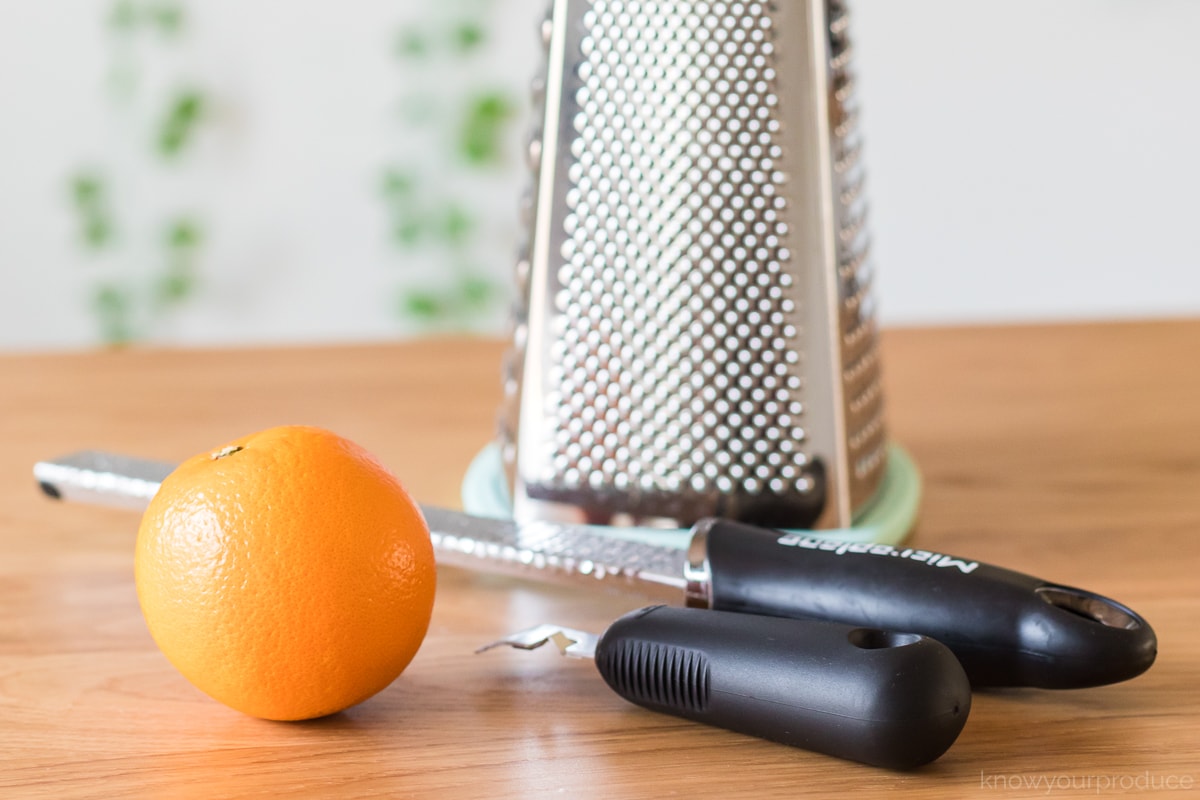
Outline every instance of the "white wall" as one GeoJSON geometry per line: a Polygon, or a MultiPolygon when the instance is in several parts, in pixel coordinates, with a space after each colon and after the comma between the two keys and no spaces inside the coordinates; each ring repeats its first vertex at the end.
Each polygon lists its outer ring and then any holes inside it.
{"type": "Polygon", "coordinates": [[[1200,3],[1188,0],[1016,0],[989,2],[953,0],[860,0],[857,14],[861,72],[884,318],[892,323],[1195,314],[1200,311],[1200,148],[1200,3]]]}
{"type": "MultiPolygon", "coordinates": [[[[186,43],[139,54],[147,78],[140,107],[116,115],[103,87],[115,51],[100,22],[112,3],[87,0],[22,3],[0,3],[0,348],[33,349],[88,346],[99,340],[89,297],[100,280],[148,281],[161,267],[153,233],[163,207],[200,208],[209,230],[194,295],[169,314],[147,315],[140,333],[150,341],[181,344],[380,339],[411,333],[416,328],[396,312],[397,295],[407,284],[436,284],[446,276],[445,253],[398,250],[389,243],[389,217],[376,189],[387,163],[437,149],[430,134],[396,124],[397,104],[416,85],[450,98],[481,84],[509,86],[518,99],[539,55],[533,30],[544,0],[447,0],[442,4],[373,0],[345,4],[299,0],[193,0],[186,43]],[[65,192],[71,170],[90,162],[110,164],[122,177],[123,240],[111,253],[92,256],[81,249],[65,192]],[[146,157],[143,138],[169,80],[197,80],[217,99],[198,145],[181,164],[165,167],[146,157]],[[397,32],[406,22],[428,24],[476,5],[485,17],[493,44],[468,64],[405,65],[391,54],[397,32]]],[[[1200,3],[1183,0],[905,0],[857,0],[856,25],[883,321],[887,324],[1200,314],[1200,226],[1196,224],[1200,129],[1200,3]]],[[[445,167],[444,184],[489,213],[471,256],[503,283],[515,237],[515,201],[522,184],[518,124],[507,141],[514,156],[504,167],[477,174],[445,167]]],[[[499,330],[498,303],[474,327],[499,330]]]]}

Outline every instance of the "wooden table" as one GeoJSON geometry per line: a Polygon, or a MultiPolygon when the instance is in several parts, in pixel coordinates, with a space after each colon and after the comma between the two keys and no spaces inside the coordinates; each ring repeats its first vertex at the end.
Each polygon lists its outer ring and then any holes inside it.
{"type": "Polygon", "coordinates": [[[460,479],[471,458],[492,434],[502,344],[462,340],[356,347],[187,352],[139,351],[0,357],[0,797],[428,796],[433,797],[756,797],[846,793],[920,797],[1092,795],[1142,787],[1199,791],[1200,757],[1200,322],[1165,323],[888,331],[883,338],[890,426],[920,464],[928,484],[916,541],[928,549],[967,555],[1109,594],[1130,604],[1155,624],[1162,647],[1158,663],[1144,676],[1119,686],[1063,692],[1008,690],[978,694],[965,732],[945,757],[907,775],[856,765],[646,712],[607,692],[591,665],[550,652],[472,651],[503,633],[543,621],[597,629],[640,602],[634,597],[543,587],[443,568],[434,618],[425,646],[402,677],[377,697],[347,712],[309,723],[272,723],[245,717],[210,700],[186,683],[156,650],[139,613],[131,571],[136,514],[55,503],[37,494],[31,475],[33,461],[90,446],[174,461],[241,434],[284,422],[328,426],[377,452],[423,501],[456,506],[460,479]]]}

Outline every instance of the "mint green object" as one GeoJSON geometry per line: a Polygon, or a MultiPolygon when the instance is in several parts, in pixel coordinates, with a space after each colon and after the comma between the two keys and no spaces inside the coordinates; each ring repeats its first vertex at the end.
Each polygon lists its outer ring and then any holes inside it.
{"type": "MultiPolygon", "coordinates": [[[[883,544],[899,544],[908,536],[916,522],[922,490],[922,482],[918,468],[905,450],[893,443],[889,448],[888,466],[875,497],[856,515],[853,527],[818,531],[822,538],[851,542],[871,542],[883,544]]],[[[468,513],[484,517],[511,518],[512,506],[499,447],[491,443],[479,453],[469,466],[462,485],[463,506],[468,513]]],[[[671,529],[606,527],[606,534],[617,538],[685,548],[692,537],[689,529],[671,529]]]]}

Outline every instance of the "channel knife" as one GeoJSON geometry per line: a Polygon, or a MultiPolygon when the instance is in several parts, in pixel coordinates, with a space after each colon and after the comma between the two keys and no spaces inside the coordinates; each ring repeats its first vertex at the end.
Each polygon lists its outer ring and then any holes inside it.
{"type": "Polygon", "coordinates": [[[818,620],[801,620],[658,605],[635,610],[613,623],[601,636],[548,623],[517,632],[483,647],[478,653],[504,644],[528,651],[552,642],[563,655],[593,660],[603,680],[621,697],[644,708],[810,750],[892,769],[909,769],[934,761],[950,747],[965,725],[971,704],[970,684],[960,664],[945,646],[927,637],[859,628],[818,620]]]}
{"type": "MultiPolygon", "coordinates": [[[[421,505],[440,564],[544,580],[582,581],[633,590],[650,597],[702,608],[784,617],[815,619],[930,636],[951,648],[975,686],[1025,686],[1067,688],[1103,685],[1135,677],[1150,667],[1156,657],[1157,639],[1150,625],[1134,611],[1104,596],[971,560],[909,547],[824,540],[814,533],[777,531],[719,519],[704,519],[683,535],[662,534],[679,546],[649,542],[617,529],[546,522],[520,523],[421,505]]],[[[93,451],[35,464],[34,475],[43,491],[53,498],[135,509],[144,508],[174,465],[93,451]]]]}

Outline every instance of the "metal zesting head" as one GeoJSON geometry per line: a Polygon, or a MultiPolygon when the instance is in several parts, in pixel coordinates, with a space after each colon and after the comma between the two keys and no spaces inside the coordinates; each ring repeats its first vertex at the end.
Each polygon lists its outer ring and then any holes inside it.
{"type": "Polygon", "coordinates": [[[535,185],[527,207],[528,241],[516,269],[520,295],[508,365],[501,438],[518,519],[566,519],[606,524],[630,523],[684,526],[712,514],[781,527],[846,526],[877,489],[887,454],[876,343],[846,10],[839,0],[708,2],[685,0],[556,0],[542,27],[548,66],[538,86],[541,126],[529,145],[535,185]]]}

